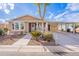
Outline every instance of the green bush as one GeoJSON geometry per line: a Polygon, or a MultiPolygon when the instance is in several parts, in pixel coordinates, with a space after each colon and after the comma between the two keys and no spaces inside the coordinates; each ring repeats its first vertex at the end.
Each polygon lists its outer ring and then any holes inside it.
{"type": "Polygon", "coordinates": [[[52,33],[48,32],[45,32],[44,34],[43,32],[44,40],[49,42],[54,39],[53,38],[53,37],[52,33]]]}
{"type": "Polygon", "coordinates": [[[4,34],[4,30],[0,29],[0,35],[3,35],[4,34]]]}
{"type": "Polygon", "coordinates": [[[31,33],[34,38],[34,39],[38,40],[38,38],[41,34],[42,33],[38,31],[35,31],[31,32],[31,33]]]}

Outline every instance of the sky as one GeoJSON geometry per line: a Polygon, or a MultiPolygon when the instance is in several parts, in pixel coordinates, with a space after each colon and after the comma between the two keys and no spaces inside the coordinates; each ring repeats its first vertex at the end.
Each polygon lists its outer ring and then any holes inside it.
{"type": "MultiPolygon", "coordinates": [[[[78,18],[79,14],[79,4],[77,3],[50,3],[46,8],[46,12],[45,19],[49,21],[63,21],[67,22],[68,21],[73,21],[71,20],[72,18],[74,22],[75,20],[78,21],[79,21],[79,16],[78,18]]],[[[38,8],[34,3],[0,3],[0,22],[5,22],[6,20],[10,20],[16,18],[20,16],[29,15],[36,17],[38,17],[39,19],[38,8]]],[[[43,7],[42,5],[41,11],[43,12],[43,7]]]]}

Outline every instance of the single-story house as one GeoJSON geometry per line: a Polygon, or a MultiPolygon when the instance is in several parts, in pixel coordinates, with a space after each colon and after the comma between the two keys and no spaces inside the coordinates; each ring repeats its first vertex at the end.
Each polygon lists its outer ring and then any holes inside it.
{"type": "Polygon", "coordinates": [[[37,30],[37,31],[41,31],[41,32],[46,31],[55,32],[60,31],[64,31],[68,32],[66,31],[70,29],[71,32],[75,32],[75,28],[78,27],[79,27],[78,25],[79,23],[77,22],[51,22],[44,20],[39,19],[32,16],[26,15],[24,16],[18,17],[9,21],[8,30],[9,28],[9,33],[17,33],[15,32],[20,33],[22,32],[25,33],[37,30]]]}
{"type": "Polygon", "coordinates": [[[14,33],[18,32],[18,33],[22,32],[25,33],[37,30],[37,31],[41,31],[41,32],[45,31],[49,31],[54,32],[58,30],[58,23],[53,22],[55,23],[44,21],[46,20],[42,20],[34,17],[33,16],[25,15],[26,16],[22,16],[9,21],[9,29],[10,33],[14,33]]]}

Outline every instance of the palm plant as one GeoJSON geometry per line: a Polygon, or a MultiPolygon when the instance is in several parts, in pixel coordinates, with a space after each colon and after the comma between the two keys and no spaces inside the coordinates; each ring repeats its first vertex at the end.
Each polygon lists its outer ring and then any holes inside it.
{"type": "Polygon", "coordinates": [[[40,18],[42,18],[41,11],[41,3],[35,3],[36,6],[38,6],[38,11],[40,18]]]}
{"type": "Polygon", "coordinates": [[[44,20],[44,19],[46,12],[46,7],[50,4],[48,3],[35,3],[36,6],[38,6],[38,11],[41,19],[44,20]],[[44,4],[44,6],[43,9],[44,7],[43,15],[42,17],[41,8],[41,4],[43,6],[44,4]]]}
{"type": "Polygon", "coordinates": [[[46,7],[50,4],[48,3],[44,3],[44,7],[43,18],[44,19],[46,12],[46,7]]]}

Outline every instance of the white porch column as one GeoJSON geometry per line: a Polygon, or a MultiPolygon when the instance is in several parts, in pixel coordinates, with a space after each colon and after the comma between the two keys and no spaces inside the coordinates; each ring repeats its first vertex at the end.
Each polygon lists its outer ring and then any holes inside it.
{"type": "Polygon", "coordinates": [[[36,30],[38,31],[39,30],[38,26],[38,22],[36,22],[36,30]]]}
{"type": "Polygon", "coordinates": [[[45,26],[45,31],[48,31],[48,23],[46,23],[45,26]]]}
{"type": "Polygon", "coordinates": [[[27,32],[29,32],[29,23],[27,21],[27,32]]]}
{"type": "Polygon", "coordinates": [[[42,31],[41,29],[42,33],[44,30],[44,23],[42,21],[42,29],[41,27],[42,31]]]}

